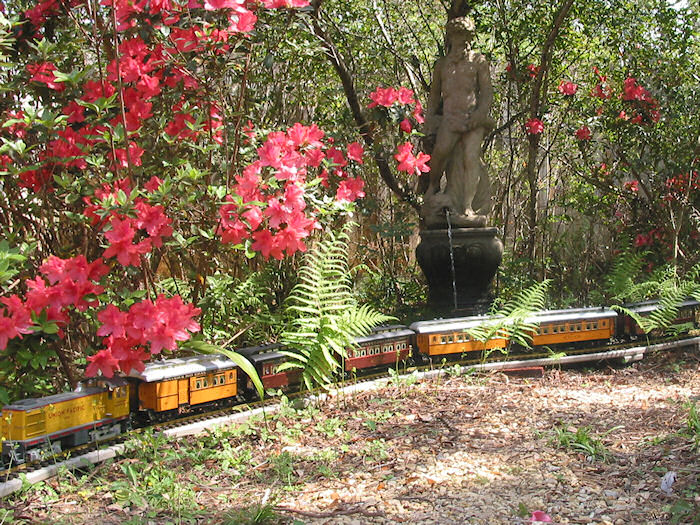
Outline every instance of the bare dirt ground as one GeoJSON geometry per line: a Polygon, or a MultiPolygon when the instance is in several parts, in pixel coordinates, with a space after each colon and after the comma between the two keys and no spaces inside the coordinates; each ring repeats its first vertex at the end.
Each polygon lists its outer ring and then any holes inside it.
{"type": "Polygon", "coordinates": [[[8,517],[4,523],[234,523],[363,524],[415,523],[430,524],[526,524],[534,510],[544,511],[559,524],[643,524],[700,523],[700,456],[693,446],[700,437],[688,431],[689,402],[700,406],[700,352],[688,351],[653,357],[624,368],[602,365],[596,370],[548,370],[542,379],[521,379],[498,374],[487,376],[446,376],[439,380],[413,384],[403,379],[380,391],[332,400],[319,407],[283,410],[280,415],[233,429],[214,431],[207,436],[171,442],[153,435],[140,440],[125,457],[83,473],[69,473],[0,502],[8,517]],[[661,481],[670,470],[677,474],[669,493],[661,490],[661,481]]]}

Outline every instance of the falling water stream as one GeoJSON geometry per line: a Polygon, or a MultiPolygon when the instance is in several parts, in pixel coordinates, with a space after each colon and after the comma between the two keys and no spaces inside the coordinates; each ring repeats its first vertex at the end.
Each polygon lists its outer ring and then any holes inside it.
{"type": "Polygon", "coordinates": [[[454,305],[455,311],[458,306],[457,301],[456,278],[455,273],[454,252],[453,247],[452,232],[449,209],[445,207],[445,210],[448,228],[448,236],[450,251],[450,255],[451,271],[452,279],[453,295],[454,305]]]}

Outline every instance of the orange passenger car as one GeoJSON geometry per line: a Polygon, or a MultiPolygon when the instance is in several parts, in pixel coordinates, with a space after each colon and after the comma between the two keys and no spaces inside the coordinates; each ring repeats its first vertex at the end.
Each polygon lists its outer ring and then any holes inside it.
{"type": "MultiPolygon", "coordinates": [[[[524,320],[538,326],[532,336],[532,345],[536,347],[566,345],[576,343],[608,340],[615,335],[617,315],[615,311],[604,308],[581,308],[577,309],[554,310],[544,311],[524,320]]],[[[430,356],[459,354],[507,347],[509,341],[503,337],[495,337],[483,343],[472,339],[466,331],[481,325],[498,322],[496,318],[487,316],[475,316],[471,317],[415,322],[410,327],[416,334],[416,345],[422,354],[430,356]]]]}
{"type": "Polygon", "coordinates": [[[131,371],[130,376],[137,384],[137,398],[132,400],[132,409],[141,412],[146,412],[153,418],[168,412],[185,412],[195,406],[233,400],[238,394],[238,366],[224,356],[206,355],[196,356],[149,363],[143,372],[131,371]]]}

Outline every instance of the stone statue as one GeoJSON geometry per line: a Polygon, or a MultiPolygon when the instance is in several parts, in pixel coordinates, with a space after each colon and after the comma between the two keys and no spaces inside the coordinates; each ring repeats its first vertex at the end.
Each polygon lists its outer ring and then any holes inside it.
{"type": "Polygon", "coordinates": [[[488,116],[493,97],[493,90],[490,79],[489,64],[483,55],[470,49],[470,45],[474,35],[474,22],[470,18],[460,17],[449,21],[446,27],[447,55],[436,62],[426,113],[426,135],[435,139],[431,156],[428,188],[425,193],[422,214],[425,226],[429,229],[443,228],[447,225],[446,210],[450,212],[450,224],[454,227],[485,227],[487,214],[491,211],[491,188],[485,166],[481,158],[481,145],[487,132],[495,126],[495,122],[488,116]],[[441,190],[443,174],[447,177],[445,188],[441,190]]]}
{"type": "Polygon", "coordinates": [[[427,187],[421,212],[423,227],[420,232],[420,242],[416,249],[416,259],[426,277],[429,305],[442,315],[473,315],[487,312],[493,298],[491,284],[502,259],[503,247],[496,227],[487,227],[487,216],[492,208],[490,183],[481,155],[482,142],[495,123],[489,116],[493,95],[488,62],[482,54],[471,50],[470,46],[474,33],[474,21],[463,16],[448,22],[446,28],[447,55],[436,62],[426,113],[425,133],[427,146],[433,141],[428,177],[420,180],[427,187]]]}

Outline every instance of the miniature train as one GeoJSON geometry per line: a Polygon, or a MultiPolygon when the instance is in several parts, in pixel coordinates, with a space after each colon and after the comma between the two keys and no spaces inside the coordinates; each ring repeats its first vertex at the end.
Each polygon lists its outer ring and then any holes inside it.
{"type": "MultiPolygon", "coordinates": [[[[229,359],[219,355],[201,355],[150,362],[142,373],[133,371],[125,378],[94,378],[82,383],[76,391],[41,398],[20,400],[3,407],[0,434],[2,442],[2,465],[13,465],[36,460],[65,449],[115,436],[127,430],[133,422],[150,422],[166,420],[201,409],[235,404],[255,398],[255,391],[249,378],[229,359]]],[[[494,320],[486,316],[471,317],[415,322],[408,327],[401,325],[379,327],[368,336],[357,338],[355,348],[348,349],[343,370],[361,372],[391,367],[404,360],[420,360],[458,356],[507,346],[508,342],[503,336],[497,336],[483,343],[469,337],[466,330],[494,320]]],[[[575,309],[542,311],[528,320],[537,326],[532,334],[532,347],[564,348],[592,346],[637,338],[642,332],[632,317],[606,308],[579,308],[575,309]]],[[[237,350],[254,365],[266,389],[291,389],[300,384],[300,371],[292,369],[278,372],[277,367],[287,359],[277,344],[245,348],[237,350]]],[[[700,318],[700,302],[688,299],[680,306],[676,322],[691,323],[697,328],[700,318]]],[[[654,301],[627,305],[630,310],[642,316],[648,315],[657,307],[654,301]]]]}

